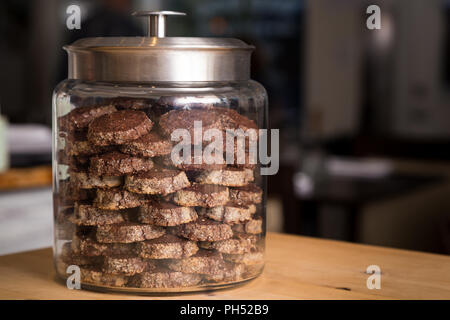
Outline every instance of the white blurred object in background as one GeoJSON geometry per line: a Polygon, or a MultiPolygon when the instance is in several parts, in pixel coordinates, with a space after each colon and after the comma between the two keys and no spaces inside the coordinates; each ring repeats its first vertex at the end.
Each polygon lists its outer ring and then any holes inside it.
{"type": "Polygon", "coordinates": [[[51,129],[46,126],[37,124],[22,124],[18,125],[10,125],[8,131],[8,143],[10,154],[30,154],[51,153],[52,143],[52,136],[51,129]]]}
{"type": "Polygon", "coordinates": [[[8,128],[8,123],[6,118],[0,114],[0,172],[2,172],[6,171],[9,167],[9,160],[8,145],[7,140],[8,142],[8,136],[7,132],[8,128]]]}

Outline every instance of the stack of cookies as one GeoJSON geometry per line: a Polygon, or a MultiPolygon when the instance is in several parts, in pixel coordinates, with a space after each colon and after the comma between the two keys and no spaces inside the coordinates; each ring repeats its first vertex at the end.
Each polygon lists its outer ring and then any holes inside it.
{"type": "Polygon", "coordinates": [[[80,266],[82,283],[104,286],[146,288],[176,288],[235,282],[255,277],[262,271],[264,243],[262,191],[259,185],[260,178],[255,165],[198,162],[180,163],[172,161],[172,148],[171,133],[177,129],[186,129],[193,137],[194,121],[202,121],[202,130],[217,129],[223,132],[228,129],[258,129],[254,122],[231,109],[218,107],[189,108],[177,109],[163,97],[157,102],[148,102],[144,100],[118,99],[99,105],[78,107],[58,119],[59,152],[57,157],[58,171],[65,172],[58,180],[55,197],[55,236],[61,245],[57,252],[57,270],[62,277],[67,276],[66,269],[68,265],[80,266]]]}

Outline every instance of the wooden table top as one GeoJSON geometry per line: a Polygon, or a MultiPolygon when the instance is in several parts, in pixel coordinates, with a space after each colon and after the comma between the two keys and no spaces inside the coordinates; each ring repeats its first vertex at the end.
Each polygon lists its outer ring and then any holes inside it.
{"type": "Polygon", "coordinates": [[[0,256],[0,299],[450,299],[450,256],[401,250],[289,235],[269,233],[267,239],[266,267],[262,276],[246,285],[236,288],[213,292],[177,296],[147,297],[122,294],[99,293],[82,290],[68,290],[61,281],[57,281],[53,268],[51,248],[4,256],[0,256]],[[381,289],[368,290],[366,283],[369,276],[366,272],[368,265],[378,265],[381,269],[381,289]]]}

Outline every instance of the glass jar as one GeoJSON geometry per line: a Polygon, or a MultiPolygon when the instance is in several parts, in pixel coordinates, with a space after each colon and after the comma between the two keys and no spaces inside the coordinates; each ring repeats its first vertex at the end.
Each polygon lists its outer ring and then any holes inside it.
{"type": "MultiPolygon", "coordinates": [[[[209,290],[242,283],[258,276],[263,271],[265,239],[265,181],[258,158],[259,129],[267,128],[267,97],[263,86],[249,79],[251,46],[235,39],[191,38],[165,38],[163,32],[151,29],[148,34],[160,37],[128,38],[94,38],[82,39],[65,48],[69,54],[69,78],[58,85],[53,96],[54,238],[54,258],[57,275],[64,279],[78,274],[82,287],[89,289],[140,292],[177,292],[209,290]]],[[[164,19],[167,12],[147,13],[152,19],[164,19]]]]}

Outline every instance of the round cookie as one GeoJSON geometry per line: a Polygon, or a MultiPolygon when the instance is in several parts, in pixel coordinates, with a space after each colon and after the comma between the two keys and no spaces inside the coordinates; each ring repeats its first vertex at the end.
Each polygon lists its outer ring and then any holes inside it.
{"type": "Polygon", "coordinates": [[[198,247],[196,242],[183,239],[171,234],[166,234],[158,238],[151,240],[144,241],[137,244],[137,251],[142,258],[149,259],[179,259],[189,257],[193,255],[198,251],[198,247]]]}
{"type": "Polygon", "coordinates": [[[69,265],[85,266],[86,265],[99,265],[103,262],[103,258],[98,256],[86,256],[73,251],[71,242],[66,242],[62,247],[60,257],[62,261],[69,265]]]}
{"type": "Polygon", "coordinates": [[[74,253],[90,257],[94,256],[109,255],[125,255],[135,251],[135,243],[100,243],[96,241],[90,236],[82,236],[78,234],[74,234],[72,238],[71,246],[74,253]]]}
{"type": "Polygon", "coordinates": [[[176,192],[173,198],[174,202],[182,206],[189,206],[212,207],[224,205],[229,202],[229,191],[227,187],[214,185],[198,184],[191,185],[192,186],[176,192]]]}
{"type": "Polygon", "coordinates": [[[252,204],[247,206],[245,205],[240,205],[229,201],[226,205],[209,208],[203,208],[199,209],[199,214],[206,216],[211,219],[221,222],[229,224],[235,224],[244,222],[250,220],[252,215],[256,212],[256,207],[252,204]]]}
{"type": "Polygon", "coordinates": [[[84,171],[70,171],[70,181],[78,188],[82,189],[105,188],[111,188],[120,186],[123,182],[123,178],[119,176],[98,176],[90,174],[84,171]]]}
{"type": "Polygon", "coordinates": [[[135,256],[125,255],[115,255],[113,256],[105,256],[103,265],[102,269],[105,273],[112,274],[121,274],[125,275],[130,276],[143,272],[147,268],[149,267],[149,264],[154,267],[151,263],[144,261],[140,258],[135,256]]]}
{"type": "Polygon", "coordinates": [[[247,266],[259,264],[263,264],[264,262],[264,254],[259,251],[255,251],[257,252],[253,252],[242,254],[223,254],[223,258],[228,261],[236,263],[241,263],[247,266]]]}
{"type": "Polygon", "coordinates": [[[192,273],[199,274],[214,274],[221,270],[224,266],[224,262],[222,256],[219,252],[213,251],[204,250],[200,250],[194,255],[190,257],[182,259],[168,261],[167,266],[172,270],[192,274],[192,273]]]}
{"type": "Polygon", "coordinates": [[[140,207],[138,215],[138,220],[143,223],[147,223],[160,226],[175,226],[195,221],[198,217],[197,213],[193,207],[182,207],[168,202],[162,201],[152,201],[147,204],[140,207]]]}
{"type": "Polygon", "coordinates": [[[125,214],[117,210],[104,210],[97,208],[90,204],[86,204],[77,202],[76,201],[74,209],[74,216],[71,221],[78,225],[93,226],[101,225],[114,224],[118,223],[125,222],[124,215],[125,214]]]}
{"type": "Polygon", "coordinates": [[[89,141],[99,146],[114,145],[121,145],[137,139],[146,134],[152,129],[153,123],[144,112],[132,110],[121,110],[110,114],[107,114],[97,118],[90,123],[87,136],[89,141]]]}
{"type": "Polygon", "coordinates": [[[162,137],[156,132],[150,132],[135,140],[121,146],[120,145],[120,150],[124,153],[130,154],[135,156],[150,157],[160,156],[170,154],[172,149],[172,145],[171,141],[162,137]]]}
{"type": "Polygon", "coordinates": [[[232,227],[233,231],[236,232],[254,234],[259,234],[263,232],[263,227],[262,229],[263,223],[262,218],[258,218],[254,219],[250,219],[250,220],[246,222],[241,224],[237,224],[232,227]]]}
{"type": "Polygon", "coordinates": [[[194,180],[198,183],[205,184],[224,185],[222,186],[237,187],[244,186],[253,181],[254,180],[253,171],[250,169],[246,169],[234,168],[230,167],[221,170],[205,171],[198,175],[194,180]]]}
{"type": "Polygon", "coordinates": [[[190,161],[183,161],[183,158],[180,158],[180,163],[175,163],[172,159],[171,153],[170,154],[155,158],[157,162],[166,167],[173,167],[182,170],[198,171],[209,170],[207,171],[214,170],[220,170],[226,167],[226,162],[222,155],[220,156],[219,161],[211,163],[207,163],[203,156],[195,156],[193,146],[191,149],[190,161]]]}
{"type": "Polygon", "coordinates": [[[159,268],[155,270],[150,272],[144,272],[133,277],[128,284],[129,287],[146,288],[171,288],[188,287],[197,285],[201,280],[201,276],[197,274],[188,274],[167,269],[163,268],[159,268]]]}
{"type": "Polygon", "coordinates": [[[59,129],[63,131],[70,131],[83,129],[87,127],[91,121],[101,116],[112,113],[118,110],[112,105],[106,105],[104,106],[93,106],[79,107],[74,109],[67,114],[63,116],[58,119],[59,129]]]}
{"type": "Polygon", "coordinates": [[[120,274],[110,274],[103,272],[101,268],[92,266],[88,266],[80,268],[81,280],[82,283],[93,284],[98,285],[118,287],[124,287],[127,283],[130,277],[120,274]]]}
{"type": "Polygon", "coordinates": [[[152,169],[154,164],[152,160],[147,158],[143,158],[130,156],[126,154],[114,151],[93,157],[90,158],[90,165],[89,170],[90,174],[98,176],[120,176],[126,174],[133,174],[137,173],[141,171],[146,171],[152,169]]]}
{"type": "Polygon", "coordinates": [[[66,142],[65,151],[66,155],[79,157],[80,156],[89,156],[100,153],[105,152],[111,149],[111,147],[105,147],[97,146],[91,143],[87,139],[87,131],[76,131],[67,135],[66,142]]]}
{"type": "Polygon", "coordinates": [[[103,243],[129,243],[142,241],[157,238],[163,235],[165,231],[162,227],[156,226],[126,222],[120,224],[99,226],[97,227],[96,238],[98,242],[103,243]]]}
{"type": "Polygon", "coordinates": [[[198,218],[197,220],[186,224],[181,225],[176,228],[176,233],[181,236],[190,240],[195,241],[216,241],[230,239],[233,235],[232,229],[229,225],[221,223],[205,218],[198,218]]]}
{"type": "Polygon", "coordinates": [[[149,200],[142,195],[130,192],[119,188],[112,188],[110,189],[97,189],[96,197],[94,200],[94,206],[95,206],[101,209],[110,210],[117,210],[138,207],[149,200]]]}
{"type": "Polygon", "coordinates": [[[177,191],[191,185],[186,175],[183,171],[160,168],[154,168],[154,169],[142,172],[135,175],[127,176],[125,180],[125,187],[132,192],[146,194],[160,194],[165,195],[177,191]]]}
{"type": "Polygon", "coordinates": [[[225,240],[210,242],[199,242],[199,247],[206,249],[214,249],[221,253],[232,254],[242,254],[251,252],[256,250],[257,237],[253,235],[244,234],[236,233],[233,238],[225,240]]]}
{"type": "Polygon", "coordinates": [[[236,264],[228,262],[225,262],[225,266],[219,271],[216,273],[212,274],[208,274],[204,276],[206,280],[216,282],[227,282],[243,280],[244,279],[244,275],[246,270],[245,265],[241,264],[236,264]]]}
{"type": "Polygon", "coordinates": [[[230,200],[239,204],[248,204],[255,203],[253,204],[261,203],[262,199],[262,189],[257,186],[258,185],[253,184],[249,184],[249,185],[243,187],[239,187],[230,189],[230,200]]]}

